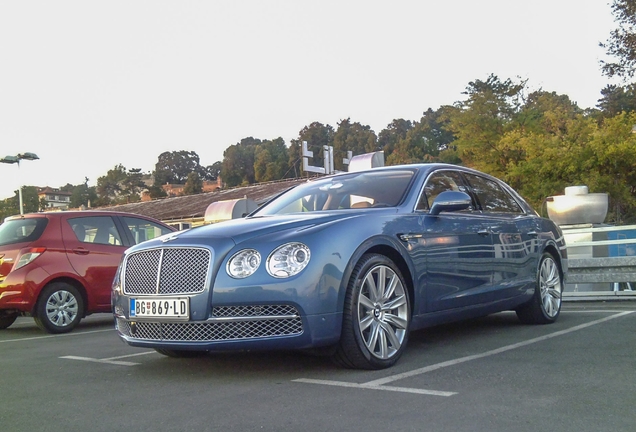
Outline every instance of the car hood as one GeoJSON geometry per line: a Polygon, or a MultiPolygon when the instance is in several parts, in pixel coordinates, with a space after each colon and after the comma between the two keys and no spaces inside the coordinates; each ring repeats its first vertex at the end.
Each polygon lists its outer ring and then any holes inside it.
{"type": "Polygon", "coordinates": [[[239,244],[254,238],[282,231],[297,230],[302,230],[314,227],[315,228],[343,220],[361,217],[363,212],[322,212],[276,216],[266,216],[250,217],[231,220],[168,234],[132,247],[129,251],[155,247],[160,247],[164,245],[174,246],[183,245],[202,245],[209,246],[212,242],[217,250],[224,250],[229,246],[239,244]]]}
{"type": "Polygon", "coordinates": [[[359,217],[361,213],[356,213],[342,214],[342,212],[332,212],[328,213],[311,213],[276,216],[261,216],[236,219],[197,228],[178,234],[185,239],[192,237],[218,238],[222,237],[231,239],[238,244],[255,237],[285,230],[304,229],[320,225],[327,224],[340,220],[359,217]]]}

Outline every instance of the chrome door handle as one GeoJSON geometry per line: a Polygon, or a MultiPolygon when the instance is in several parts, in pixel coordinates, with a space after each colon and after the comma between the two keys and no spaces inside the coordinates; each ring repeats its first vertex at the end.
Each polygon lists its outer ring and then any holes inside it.
{"type": "Polygon", "coordinates": [[[402,241],[407,242],[411,240],[422,238],[424,236],[421,234],[400,234],[399,237],[402,241]]]}

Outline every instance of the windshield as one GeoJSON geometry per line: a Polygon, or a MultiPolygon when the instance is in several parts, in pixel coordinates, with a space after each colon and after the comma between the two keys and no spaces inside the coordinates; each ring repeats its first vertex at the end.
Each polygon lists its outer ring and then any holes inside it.
{"type": "Polygon", "coordinates": [[[0,225],[0,246],[37,240],[41,235],[48,221],[47,218],[42,217],[40,218],[29,218],[8,220],[0,225]]]}
{"type": "Polygon", "coordinates": [[[394,207],[400,203],[416,171],[407,169],[399,170],[383,170],[344,174],[308,182],[294,188],[275,199],[254,213],[255,216],[288,214],[292,213],[375,207],[394,207]]]}

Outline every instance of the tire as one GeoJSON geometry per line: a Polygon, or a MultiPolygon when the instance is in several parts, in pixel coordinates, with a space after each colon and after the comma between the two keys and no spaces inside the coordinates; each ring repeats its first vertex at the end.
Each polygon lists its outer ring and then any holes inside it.
{"type": "Polygon", "coordinates": [[[0,330],[2,330],[6,329],[12,325],[16,320],[19,315],[14,313],[5,313],[4,311],[0,311],[0,330]]]}
{"type": "Polygon", "coordinates": [[[382,369],[394,365],[403,353],[408,340],[411,312],[408,291],[402,275],[396,265],[387,257],[377,254],[365,254],[356,265],[348,284],[343,313],[343,325],[340,342],[333,357],[334,361],[344,367],[362,369],[382,369]]]}
{"type": "Polygon", "coordinates": [[[63,282],[54,282],[44,288],[41,293],[36,308],[36,313],[34,318],[37,325],[43,330],[53,334],[57,334],[70,332],[76,327],[83,316],[85,307],[83,299],[78,289],[71,285],[63,282]]]}
{"type": "Polygon", "coordinates": [[[155,348],[155,351],[163,355],[174,358],[190,358],[199,357],[208,353],[205,351],[183,350],[179,350],[165,349],[155,348]]]}
{"type": "Polygon", "coordinates": [[[537,271],[536,285],[534,295],[530,301],[516,310],[516,314],[521,321],[526,324],[549,324],[555,322],[559,316],[562,302],[563,283],[561,270],[554,257],[549,253],[544,253],[541,258],[537,271]]]}

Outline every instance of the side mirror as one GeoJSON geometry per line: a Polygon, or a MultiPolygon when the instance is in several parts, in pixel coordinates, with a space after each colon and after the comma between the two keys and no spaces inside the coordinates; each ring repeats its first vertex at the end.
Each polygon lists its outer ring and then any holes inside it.
{"type": "Polygon", "coordinates": [[[429,213],[431,215],[439,215],[442,211],[451,212],[464,210],[470,207],[472,201],[469,195],[463,192],[455,191],[444,191],[437,196],[434,201],[429,213]]]}

